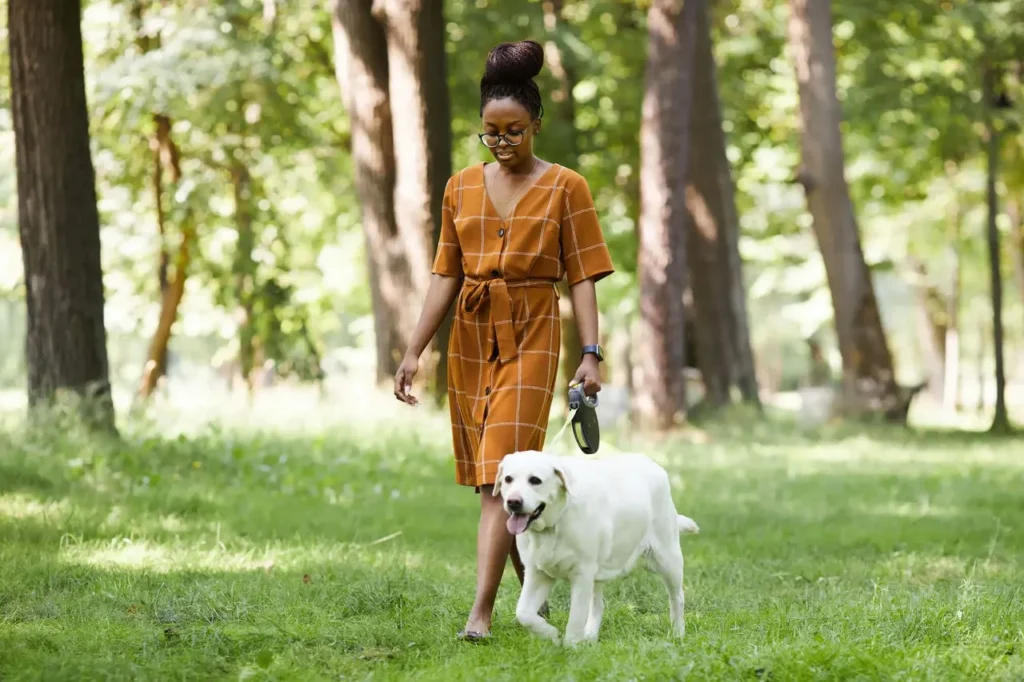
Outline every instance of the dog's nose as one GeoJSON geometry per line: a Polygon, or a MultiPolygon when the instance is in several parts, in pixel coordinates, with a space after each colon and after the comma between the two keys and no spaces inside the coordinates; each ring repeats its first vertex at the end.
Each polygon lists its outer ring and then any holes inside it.
{"type": "Polygon", "coordinates": [[[521,498],[510,498],[506,501],[508,508],[512,511],[517,512],[521,510],[523,505],[523,502],[521,498]]]}

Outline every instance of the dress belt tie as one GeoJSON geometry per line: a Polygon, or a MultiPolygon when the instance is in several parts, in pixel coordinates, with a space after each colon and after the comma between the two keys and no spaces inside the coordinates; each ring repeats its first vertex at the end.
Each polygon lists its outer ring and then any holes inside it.
{"type": "Polygon", "coordinates": [[[513,288],[536,288],[549,287],[554,289],[556,281],[548,279],[531,279],[508,282],[502,278],[480,279],[466,277],[463,286],[466,291],[462,305],[463,310],[469,314],[476,314],[485,302],[490,301],[490,323],[494,336],[497,341],[499,357],[502,363],[508,362],[518,356],[518,349],[514,333],[511,296],[509,290],[513,288]]]}

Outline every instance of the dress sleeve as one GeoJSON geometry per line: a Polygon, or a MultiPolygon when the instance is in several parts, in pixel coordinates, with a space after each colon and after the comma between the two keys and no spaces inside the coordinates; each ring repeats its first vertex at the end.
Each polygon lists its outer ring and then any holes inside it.
{"type": "Polygon", "coordinates": [[[442,204],[440,233],[435,255],[432,271],[435,274],[453,277],[463,277],[462,251],[459,242],[454,220],[455,216],[453,196],[454,192],[454,176],[448,180],[444,193],[442,204]]]}
{"type": "Polygon", "coordinates": [[[564,205],[560,229],[562,258],[566,273],[567,283],[570,287],[586,279],[599,280],[614,272],[614,268],[609,250],[604,238],[589,186],[583,177],[575,177],[568,182],[564,194],[564,205]]]}

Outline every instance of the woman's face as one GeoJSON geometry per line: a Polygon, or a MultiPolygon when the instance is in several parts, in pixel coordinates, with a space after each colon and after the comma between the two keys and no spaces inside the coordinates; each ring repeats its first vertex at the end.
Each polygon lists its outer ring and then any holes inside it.
{"type": "Polygon", "coordinates": [[[489,101],[482,110],[483,141],[499,164],[508,169],[515,169],[532,158],[534,136],[539,129],[539,120],[534,120],[527,109],[515,99],[504,98],[489,101]]]}

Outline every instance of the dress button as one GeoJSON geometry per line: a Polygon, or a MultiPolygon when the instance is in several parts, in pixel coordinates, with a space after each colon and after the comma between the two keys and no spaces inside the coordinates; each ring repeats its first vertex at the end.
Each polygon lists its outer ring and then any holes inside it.
{"type": "Polygon", "coordinates": [[[498,230],[498,235],[499,237],[503,237],[505,233],[505,232],[504,228],[502,228],[498,230]]]}
{"type": "Polygon", "coordinates": [[[485,395],[490,395],[491,391],[491,389],[490,387],[486,387],[485,390],[485,395]]]}
{"type": "Polygon", "coordinates": [[[499,270],[495,269],[491,272],[492,277],[497,278],[499,278],[501,274],[499,270]]]}

